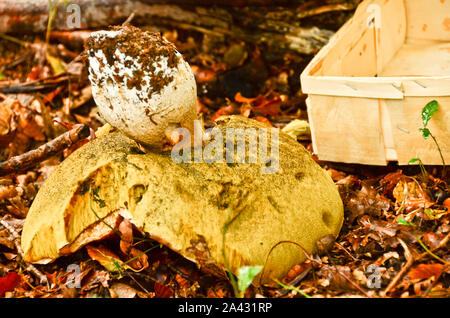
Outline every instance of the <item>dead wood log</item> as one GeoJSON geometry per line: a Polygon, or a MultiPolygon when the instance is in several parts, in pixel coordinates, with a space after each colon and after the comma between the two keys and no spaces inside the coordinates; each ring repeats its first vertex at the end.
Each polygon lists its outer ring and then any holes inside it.
{"type": "MultiPolygon", "coordinates": [[[[81,14],[79,28],[84,29],[105,27],[114,24],[121,24],[131,13],[136,12],[136,22],[143,24],[193,30],[211,35],[231,37],[252,43],[265,44],[269,47],[284,50],[290,50],[305,54],[312,54],[322,47],[334,32],[313,26],[304,25],[304,19],[321,14],[353,10],[361,0],[326,0],[312,1],[298,0],[289,2],[283,1],[252,0],[245,2],[240,0],[224,1],[212,0],[202,1],[200,5],[188,0],[172,0],[166,1],[150,0],[74,0],[70,3],[79,5],[81,14]]],[[[37,0],[32,2],[20,0],[0,0],[0,32],[45,32],[48,15],[48,0],[37,0]]],[[[72,13],[66,5],[61,5],[53,23],[53,30],[68,30],[74,28],[70,23],[72,13]]]]}

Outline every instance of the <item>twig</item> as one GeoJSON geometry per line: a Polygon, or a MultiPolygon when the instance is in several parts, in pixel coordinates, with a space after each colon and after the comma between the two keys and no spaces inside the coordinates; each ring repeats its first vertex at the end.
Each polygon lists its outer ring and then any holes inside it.
{"type": "Polygon", "coordinates": [[[49,287],[49,283],[47,277],[43,274],[35,267],[31,264],[28,263],[23,260],[24,256],[24,254],[19,242],[20,240],[20,236],[16,230],[2,218],[1,220],[0,218],[0,223],[10,234],[15,246],[18,253],[22,259],[22,260],[26,265],[26,270],[32,273],[38,278],[39,278],[41,284],[43,283],[47,283],[48,288],[49,287]]]}
{"type": "MultiPolygon", "coordinates": [[[[296,15],[297,19],[301,19],[321,14],[336,11],[347,11],[355,9],[356,5],[352,3],[344,3],[342,4],[336,4],[326,5],[315,8],[309,9],[304,10],[306,9],[299,8],[297,9],[298,13],[296,15]]],[[[317,1],[311,1],[314,5],[317,1]]]]}
{"type": "Polygon", "coordinates": [[[122,23],[122,27],[127,26],[129,25],[136,15],[137,11],[135,9],[126,20],[122,23]]]}
{"type": "Polygon", "coordinates": [[[338,248],[342,249],[345,252],[355,261],[358,261],[358,259],[353,256],[346,248],[337,242],[334,242],[334,244],[338,246],[338,248]]]}
{"type": "Polygon", "coordinates": [[[29,168],[55,154],[71,146],[90,135],[90,130],[88,125],[81,124],[36,149],[30,151],[26,153],[13,157],[6,161],[0,163],[0,176],[23,170],[29,168]]]}
{"type": "Polygon", "coordinates": [[[362,293],[368,298],[374,298],[371,296],[363,289],[357,284],[354,282],[348,277],[343,273],[341,273],[337,267],[338,266],[334,266],[337,273],[346,280],[353,286],[362,293]]]}
{"type": "Polygon", "coordinates": [[[124,273],[134,281],[139,287],[140,288],[146,293],[149,294],[149,291],[143,286],[129,273],[125,271],[124,273]]]}
{"type": "Polygon", "coordinates": [[[52,88],[66,82],[70,80],[71,74],[63,73],[62,74],[44,79],[21,83],[8,84],[4,85],[0,85],[0,92],[7,94],[30,93],[52,88]]]}
{"type": "Polygon", "coordinates": [[[405,257],[407,260],[407,262],[397,274],[394,278],[389,284],[385,290],[383,294],[386,295],[394,288],[403,276],[415,262],[415,260],[405,242],[399,238],[398,239],[399,241],[405,251],[405,257]]]}

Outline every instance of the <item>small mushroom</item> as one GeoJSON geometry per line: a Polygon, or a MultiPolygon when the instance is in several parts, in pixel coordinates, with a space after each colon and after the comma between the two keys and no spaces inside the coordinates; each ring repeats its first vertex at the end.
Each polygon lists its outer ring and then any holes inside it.
{"type": "Polygon", "coordinates": [[[127,26],[105,31],[93,32],[86,43],[89,62],[89,78],[91,82],[93,96],[102,117],[112,126],[118,129],[131,138],[146,145],[160,148],[176,128],[181,127],[188,128],[193,135],[194,121],[196,117],[196,110],[197,96],[195,79],[189,65],[173,45],[166,40],[158,33],[146,32],[131,26],[127,26]]]}

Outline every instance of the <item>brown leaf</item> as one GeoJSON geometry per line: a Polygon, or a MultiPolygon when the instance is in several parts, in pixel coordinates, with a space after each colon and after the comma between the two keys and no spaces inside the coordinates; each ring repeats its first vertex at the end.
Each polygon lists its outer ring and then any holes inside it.
{"type": "Polygon", "coordinates": [[[80,274],[83,275],[87,272],[85,277],[79,277],[81,278],[83,283],[82,292],[84,292],[96,287],[99,284],[104,287],[107,288],[109,285],[110,276],[109,272],[108,272],[104,270],[92,270],[88,272],[85,271],[84,271],[80,274]]]}
{"type": "Polygon", "coordinates": [[[264,98],[261,96],[259,96],[255,98],[247,98],[243,96],[241,96],[243,95],[239,92],[235,94],[234,99],[237,102],[242,103],[246,103],[250,104],[255,103],[259,104],[262,99],[264,98]]]}
{"type": "Polygon", "coordinates": [[[196,65],[191,65],[191,69],[195,77],[197,83],[206,83],[214,81],[216,78],[216,73],[213,71],[208,69],[202,68],[203,69],[200,68],[196,65]]]}
{"type": "Polygon", "coordinates": [[[383,177],[383,178],[380,182],[380,184],[385,186],[384,193],[385,194],[391,194],[393,190],[398,183],[402,178],[405,178],[405,176],[402,172],[402,170],[398,170],[398,171],[390,173],[389,173],[383,177]]]}
{"type": "Polygon", "coordinates": [[[129,255],[130,259],[127,263],[136,271],[141,271],[149,267],[148,257],[146,254],[139,250],[135,248],[131,248],[129,255]]]}
{"type": "Polygon", "coordinates": [[[330,176],[335,182],[339,181],[343,179],[347,176],[345,172],[335,170],[335,169],[330,168],[326,170],[330,176]]]}
{"type": "Polygon", "coordinates": [[[412,211],[418,208],[428,208],[434,204],[428,196],[423,190],[417,182],[413,181],[409,181],[405,179],[403,179],[398,182],[393,191],[393,195],[396,200],[396,205],[400,206],[404,205],[406,213],[412,211]]]}
{"type": "Polygon", "coordinates": [[[343,290],[348,291],[352,291],[356,290],[355,286],[351,284],[349,280],[352,276],[352,272],[349,266],[326,266],[321,268],[317,274],[323,279],[322,286],[326,287],[332,290],[336,290],[340,291],[343,290]]]}
{"type": "Polygon", "coordinates": [[[131,222],[126,218],[125,217],[119,225],[118,230],[119,230],[121,234],[120,239],[120,248],[122,252],[126,255],[129,255],[130,252],[133,244],[133,230],[131,222]]]}
{"type": "Polygon", "coordinates": [[[390,205],[390,200],[383,196],[378,193],[373,187],[368,185],[364,181],[361,184],[361,189],[352,193],[345,198],[344,201],[348,211],[350,212],[349,219],[351,224],[355,218],[361,215],[370,215],[376,217],[380,216],[389,209],[390,205]]]}
{"type": "Polygon", "coordinates": [[[238,114],[240,113],[240,109],[238,107],[235,103],[229,102],[230,103],[226,106],[220,108],[211,118],[212,120],[216,120],[218,118],[222,116],[229,115],[238,114]]]}
{"type": "Polygon", "coordinates": [[[436,278],[440,276],[445,265],[441,264],[435,263],[433,264],[420,264],[416,267],[410,270],[408,274],[408,275],[412,280],[423,279],[431,278],[433,276],[436,278]]]}
{"type": "Polygon", "coordinates": [[[281,99],[280,96],[276,96],[271,100],[261,104],[253,108],[253,112],[257,114],[260,114],[268,116],[275,116],[280,114],[281,99]]]}
{"type": "Polygon", "coordinates": [[[173,293],[173,290],[166,286],[160,283],[156,282],[155,282],[154,286],[155,294],[156,298],[168,298],[172,297],[173,293]]]}
{"type": "Polygon", "coordinates": [[[120,267],[124,267],[126,266],[115,253],[106,248],[102,244],[96,247],[89,245],[86,248],[89,255],[92,259],[97,261],[104,267],[109,271],[114,272],[119,271],[120,267]]]}
{"type": "Polygon", "coordinates": [[[446,199],[443,201],[443,207],[444,205],[447,209],[448,210],[450,211],[450,197],[446,199]]]}
{"type": "Polygon", "coordinates": [[[42,127],[38,124],[38,120],[42,123],[42,117],[33,113],[27,109],[22,106],[19,110],[19,118],[18,122],[21,132],[27,136],[34,139],[38,141],[42,141],[46,140],[46,139],[42,132],[42,127]]]}
{"type": "Polygon", "coordinates": [[[273,127],[272,122],[271,124],[270,120],[265,117],[261,116],[256,116],[254,117],[253,118],[253,119],[266,124],[272,127],[273,127]]]}
{"type": "Polygon", "coordinates": [[[0,186],[0,201],[2,201],[6,199],[12,198],[18,195],[18,190],[17,192],[16,186],[12,185],[8,185],[10,186],[0,186]]]}
{"type": "Polygon", "coordinates": [[[196,109],[197,113],[201,113],[208,114],[209,112],[208,106],[207,108],[202,102],[201,102],[199,98],[197,98],[197,102],[196,109]]]}
{"type": "Polygon", "coordinates": [[[220,282],[209,288],[208,287],[207,293],[207,297],[210,298],[223,298],[230,297],[230,292],[229,292],[227,284],[224,282],[222,281],[220,282]]]}
{"type": "Polygon", "coordinates": [[[282,101],[280,95],[276,94],[270,97],[269,99],[265,96],[259,96],[255,98],[247,98],[242,96],[239,91],[234,97],[235,101],[241,103],[248,104],[252,106],[252,112],[258,114],[266,116],[274,116],[280,114],[280,108],[282,101]]]}
{"type": "Polygon", "coordinates": [[[17,108],[19,102],[12,98],[8,98],[0,103],[0,148],[6,147],[9,143],[13,140],[17,126],[16,121],[16,117],[14,114],[14,109],[17,108]]]}
{"type": "Polygon", "coordinates": [[[432,249],[437,248],[441,242],[441,239],[444,237],[438,237],[440,236],[432,232],[430,232],[428,233],[423,234],[423,240],[427,246],[428,246],[432,249]]]}
{"type": "Polygon", "coordinates": [[[381,220],[372,219],[368,216],[363,216],[359,221],[360,224],[364,226],[369,228],[371,230],[379,233],[389,237],[394,237],[401,226],[395,223],[391,223],[381,220]]]}
{"type": "Polygon", "coordinates": [[[320,238],[316,241],[317,251],[317,252],[319,255],[323,255],[327,253],[334,245],[335,241],[335,237],[331,233],[320,238]]]}
{"type": "Polygon", "coordinates": [[[189,288],[191,284],[191,282],[187,279],[183,277],[179,274],[177,273],[175,277],[175,279],[180,287],[185,288],[189,288]]]}
{"type": "Polygon", "coordinates": [[[45,272],[45,274],[51,287],[53,288],[57,285],[58,281],[58,271],[54,271],[54,272],[50,274],[50,273],[45,272]]]}

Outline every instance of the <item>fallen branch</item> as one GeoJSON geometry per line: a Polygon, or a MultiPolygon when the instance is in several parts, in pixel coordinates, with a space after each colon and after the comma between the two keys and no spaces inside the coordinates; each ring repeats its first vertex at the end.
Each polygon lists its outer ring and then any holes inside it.
{"type": "Polygon", "coordinates": [[[88,125],[81,124],[43,145],[38,148],[17,156],[13,157],[6,161],[0,163],[0,176],[2,176],[29,168],[53,155],[58,153],[63,150],[70,147],[79,141],[86,138],[90,135],[90,130],[88,125]]]}
{"type": "MultiPolygon", "coordinates": [[[[105,27],[116,24],[122,24],[134,11],[136,23],[150,24],[154,26],[195,30],[203,33],[236,38],[250,43],[263,44],[279,50],[289,50],[304,54],[311,54],[317,52],[323,45],[327,43],[333,32],[328,30],[305,26],[304,19],[324,14],[354,10],[360,0],[318,1],[308,2],[304,0],[285,2],[282,7],[266,0],[245,3],[239,0],[228,2],[211,0],[207,3],[185,0],[176,1],[140,0],[72,0],[71,4],[80,6],[80,24],[75,28],[82,29],[92,29],[105,27]]],[[[18,2],[14,0],[5,0],[0,3],[0,32],[22,33],[27,32],[45,32],[45,23],[48,18],[48,4],[46,0],[38,0],[31,2],[18,2]]],[[[74,30],[75,26],[68,24],[72,11],[63,5],[58,8],[58,12],[52,24],[53,29],[59,31],[74,30]]],[[[51,38],[55,38],[58,33],[53,33],[51,38]]]]}
{"type": "Polygon", "coordinates": [[[65,73],[60,75],[38,80],[28,82],[0,85],[0,92],[7,94],[13,94],[30,93],[44,90],[53,88],[69,81],[72,75],[65,73]]]}

